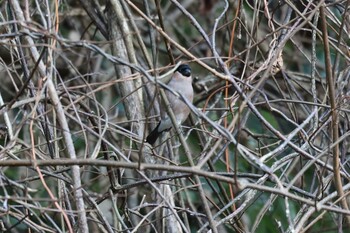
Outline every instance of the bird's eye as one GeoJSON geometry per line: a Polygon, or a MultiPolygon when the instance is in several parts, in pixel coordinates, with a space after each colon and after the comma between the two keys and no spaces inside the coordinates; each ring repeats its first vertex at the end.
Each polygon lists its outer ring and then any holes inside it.
{"type": "Polygon", "coordinates": [[[177,70],[178,72],[187,77],[190,77],[191,75],[191,69],[188,65],[182,64],[184,65],[180,65],[177,70]]]}

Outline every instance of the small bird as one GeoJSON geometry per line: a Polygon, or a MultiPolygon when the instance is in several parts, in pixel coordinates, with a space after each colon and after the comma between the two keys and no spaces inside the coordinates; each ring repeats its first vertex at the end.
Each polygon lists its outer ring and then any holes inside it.
{"type": "MultiPolygon", "coordinates": [[[[193,99],[193,93],[191,72],[191,68],[186,64],[181,64],[175,71],[171,78],[170,83],[169,81],[168,86],[177,92],[181,94],[192,103],[193,99]]],[[[179,125],[183,123],[189,115],[190,111],[189,107],[175,95],[169,91],[166,90],[165,93],[170,104],[170,106],[174,114],[179,125]]],[[[157,138],[165,131],[169,131],[172,127],[172,122],[169,116],[164,112],[164,115],[154,130],[147,136],[146,141],[147,142],[152,145],[156,142],[157,138]]]]}

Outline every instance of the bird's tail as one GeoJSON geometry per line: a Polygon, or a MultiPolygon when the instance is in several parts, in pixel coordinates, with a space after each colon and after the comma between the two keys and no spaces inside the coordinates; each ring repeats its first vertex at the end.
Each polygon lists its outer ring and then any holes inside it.
{"type": "Polygon", "coordinates": [[[157,138],[161,135],[162,132],[158,132],[158,129],[160,125],[160,122],[159,122],[156,128],[147,136],[146,141],[147,142],[152,145],[156,142],[157,138]]]}

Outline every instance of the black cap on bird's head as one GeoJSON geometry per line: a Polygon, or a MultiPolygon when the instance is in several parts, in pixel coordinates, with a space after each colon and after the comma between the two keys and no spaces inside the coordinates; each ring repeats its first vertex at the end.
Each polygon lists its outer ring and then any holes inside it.
{"type": "Polygon", "coordinates": [[[191,68],[186,64],[182,64],[175,70],[178,72],[187,77],[190,77],[191,75],[191,68]]]}

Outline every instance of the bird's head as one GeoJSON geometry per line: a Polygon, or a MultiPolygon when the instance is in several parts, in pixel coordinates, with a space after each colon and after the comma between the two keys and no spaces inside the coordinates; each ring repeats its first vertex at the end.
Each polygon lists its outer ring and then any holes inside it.
{"type": "Polygon", "coordinates": [[[181,64],[176,70],[176,72],[178,72],[182,74],[183,76],[190,77],[191,75],[191,69],[189,65],[185,64],[181,64]]]}

